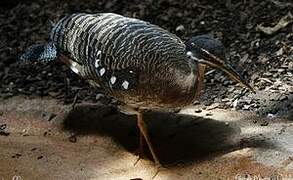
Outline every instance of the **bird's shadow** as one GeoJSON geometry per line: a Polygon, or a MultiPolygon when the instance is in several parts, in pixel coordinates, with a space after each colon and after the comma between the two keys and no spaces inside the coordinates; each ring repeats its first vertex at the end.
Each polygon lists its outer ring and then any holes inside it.
{"type": "MultiPolygon", "coordinates": [[[[240,137],[239,136],[241,132],[240,128],[232,124],[228,125],[224,122],[195,116],[161,112],[150,112],[144,114],[144,120],[148,127],[151,140],[158,155],[161,162],[167,164],[175,164],[179,162],[187,162],[205,159],[217,154],[223,154],[235,150],[244,148],[248,146],[263,146],[265,145],[263,141],[253,140],[242,145],[240,137]]],[[[99,105],[81,105],[72,109],[64,121],[64,129],[71,131],[77,135],[92,134],[111,136],[117,143],[121,144],[124,148],[133,153],[139,148],[139,131],[136,125],[136,115],[126,115],[120,112],[114,107],[99,105]]],[[[151,156],[145,145],[145,153],[151,160],[151,156]]]]}

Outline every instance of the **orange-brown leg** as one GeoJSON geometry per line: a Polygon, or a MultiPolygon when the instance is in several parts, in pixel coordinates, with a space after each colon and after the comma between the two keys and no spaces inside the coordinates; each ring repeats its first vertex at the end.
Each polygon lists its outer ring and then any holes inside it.
{"type": "Polygon", "coordinates": [[[155,152],[152,144],[149,137],[147,127],[144,121],[143,120],[143,111],[139,110],[137,113],[137,124],[139,128],[140,132],[140,146],[143,146],[139,148],[143,148],[144,138],[147,143],[149,149],[155,162],[156,170],[156,172],[153,177],[154,179],[159,172],[159,171],[164,170],[161,168],[163,168],[159,161],[159,160],[155,152]]]}
{"type": "Polygon", "coordinates": [[[158,158],[155,152],[152,144],[149,137],[147,127],[144,121],[143,120],[143,114],[140,110],[137,114],[137,124],[141,133],[146,141],[149,149],[151,153],[156,165],[159,165],[160,163],[158,158]]]}
{"type": "Polygon", "coordinates": [[[144,154],[144,141],[145,143],[143,135],[140,130],[139,132],[139,147],[137,151],[138,157],[135,163],[133,164],[136,165],[143,156],[144,154]]]}

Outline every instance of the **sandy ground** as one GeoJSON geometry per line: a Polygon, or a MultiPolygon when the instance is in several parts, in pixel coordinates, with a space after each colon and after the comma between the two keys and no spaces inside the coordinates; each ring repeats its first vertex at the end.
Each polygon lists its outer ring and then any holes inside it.
{"type": "MultiPolygon", "coordinates": [[[[71,106],[65,105],[52,99],[31,99],[20,97],[15,97],[0,102],[0,124],[8,125],[2,132],[0,138],[0,180],[16,178],[25,180],[44,179],[133,179],[151,179],[156,170],[147,150],[147,156],[134,165],[138,157],[134,154],[138,146],[138,132],[135,122],[135,117],[122,114],[112,107],[100,105],[86,104],[80,104],[72,110],[71,106]]],[[[189,107],[176,114],[172,113],[152,112],[145,114],[145,120],[148,125],[152,140],[161,161],[166,167],[154,179],[231,179],[247,177],[284,177],[293,179],[293,121],[282,119],[268,119],[264,121],[251,112],[242,112],[218,110],[195,112],[196,107],[189,107]],[[259,123],[254,123],[255,119],[259,123]]]]}

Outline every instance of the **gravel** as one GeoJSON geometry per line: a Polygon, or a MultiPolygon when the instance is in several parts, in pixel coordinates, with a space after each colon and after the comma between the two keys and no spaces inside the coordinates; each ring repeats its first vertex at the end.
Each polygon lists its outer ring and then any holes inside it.
{"type": "Polygon", "coordinates": [[[52,27],[51,22],[57,22],[61,17],[74,12],[113,12],[142,19],[161,26],[176,34],[184,40],[188,39],[191,35],[209,34],[221,40],[225,45],[229,59],[233,65],[249,82],[255,89],[257,93],[255,94],[237,86],[219,71],[209,71],[205,80],[205,90],[199,101],[204,105],[219,108],[252,111],[256,111],[261,115],[273,114],[283,116],[291,116],[293,108],[293,30],[292,22],[271,35],[264,34],[256,28],[260,25],[264,27],[273,27],[292,10],[292,4],[285,1],[245,1],[227,3],[219,1],[210,2],[206,0],[202,1],[149,0],[143,1],[108,1],[104,0],[98,1],[89,0],[81,1],[58,1],[36,0],[28,2],[3,0],[0,4],[0,34],[0,98],[4,99],[20,95],[31,97],[50,97],[58,99],[65,103],[72,103],[77,92],[79,92],[79,100],[94,102],[100,101],[107,104],[117,102],[107,97],[98,89],[94,89],[86,82],[75,75],[59,61],[46,64],[37,63],[31,64],[20,64],[16,61],[25,48],[34,43],[45,42],[48,38],[48,33],[52,27]]]}

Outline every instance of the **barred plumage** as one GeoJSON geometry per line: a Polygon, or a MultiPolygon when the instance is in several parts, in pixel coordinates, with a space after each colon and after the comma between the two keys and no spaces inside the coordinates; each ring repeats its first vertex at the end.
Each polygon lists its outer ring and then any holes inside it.
{"type": "Polygon", "coordinates": [[[118,99],[130,105],[137,106],[136,104],[147,107],[151,105],[152,107],[171,106],[179,106],[187,104],[191,101],[195,91],[182,94],[181,98],[172,99],[172,103],[169,103],[171,94],[177,94],[182,92],[182,88],[187,88],[183,91],[190,90],[197,80],[193,65],[189,61],[186,55],[184,43],[176,36],[157,26],[144,21],[115,14],[110,13],[92,14],[79,13],[68,16],[60,20],[52,30],[50,38],[58,48],[60,53],[67,55],[69,58],[81,65],[80,74],[84,77],[95,82],[101,86],[106,92],[118,99]],[[194,77],[191,80],[190,87],[183,87],[180,83],[185,80],[188,75],[194,77]],[[161,83],[166,85],[163,89],[158,88],[161,83]],[[174,80],[180,81],[177,85],[174,80]]]}
{"type": "Polygon", "coordinates": [[[92,84],[101,88],[109,95],[114,97],[134,108],[138,120],[137,124],[140,130],[140,137],[145,139],[156,163],[158,165],[159,161],[152,146],[148,135],[146,126],[143,121],[142,114],[144,109],[165,108],[183,106],[191,104],[196,96],[200,91],[204,78],[204,71],[206,65],[219,68],[228,74],[233,79],[250,89],[253,90],[226,61],[224,47],[221,42],[211,38],[205,35],[193,37],[188,41],[184,43],[175,35],[155,25],[136,19],[110,13],[92,14],[79,13],[65,17],[59,21],[51,31],[50,39],[47,44],[39,45],[34,45],[28,49],[20,59],[27,60],[49,61],[57,58],[57,56],[76,73],[86,79],[92,84]]]}

